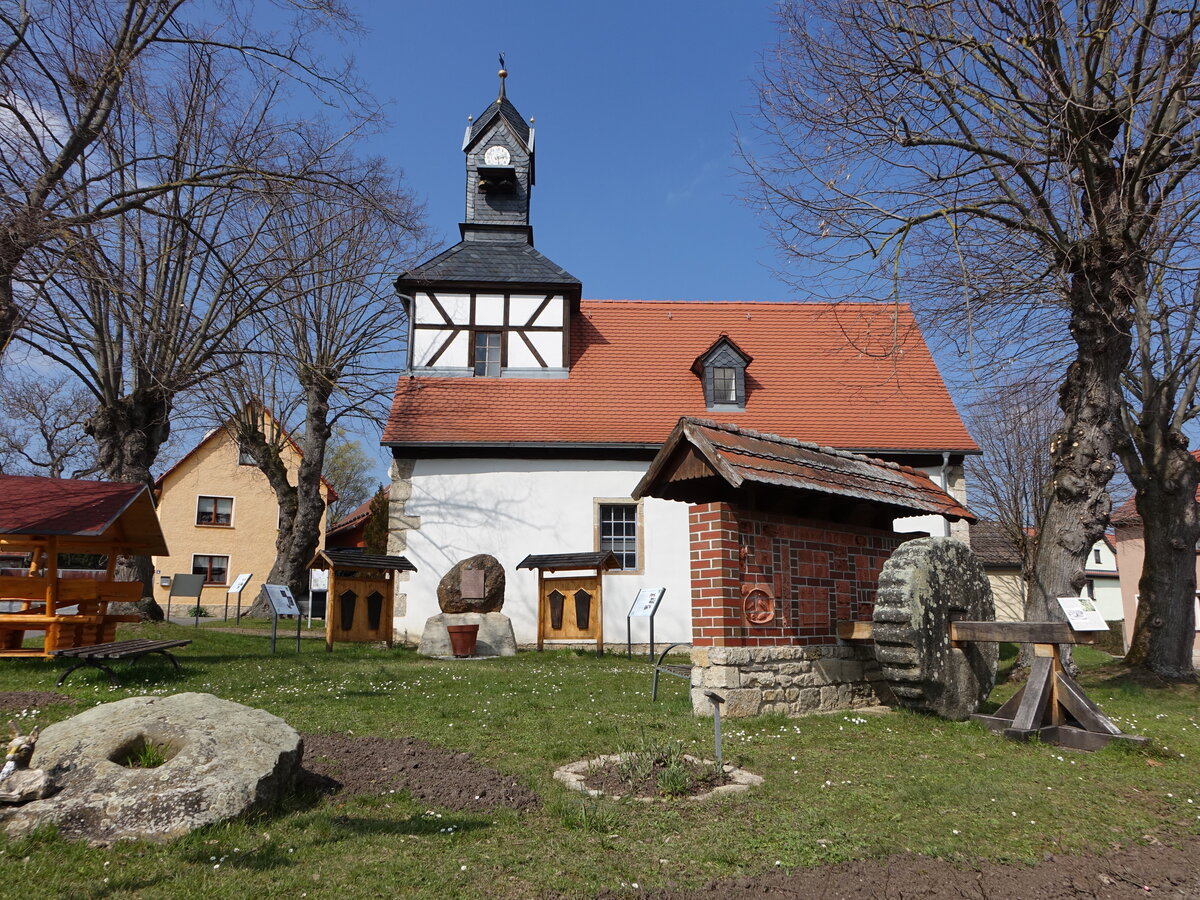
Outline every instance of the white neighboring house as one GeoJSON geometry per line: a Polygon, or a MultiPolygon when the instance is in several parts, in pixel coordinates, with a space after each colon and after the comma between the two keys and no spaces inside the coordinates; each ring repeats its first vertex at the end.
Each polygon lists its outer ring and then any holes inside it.
{"type": "Polygon", "coordinates": [[[1115,539],[1112,534],[1107,534],[1095,544],[1090,552],[1085,570],[1087,582],[1083,591],[1094,600],[1098,609],[1107,621],[1121,621],[1124,615],[1120,583],[1115,546],[1115,539]]]}
{"type": "MultiPolygon", "coordinates": [[[[469,127],[462,147],[466,155],[466,213],[461,242],[399,277],[395,283],[410,318],[409,371],[400,378],[382,443],[393,452],[389,551],[407,556],[419,569],[397,585],[396,638],[416,642],[428,617],[438,613],[437,582],[457,562],[476,553],[492,554],[506,567],[506,613],[512,620],[518,643],[536,638],[536,573],[514,568],[526,555],[614,551],[625,568],[604,575],[604,633],[606,642],[624,641],[627,611],[640,587],[667,588],[656,622],[657,641],[691,640],[688,506],[652,498],[633,500],[631,494],[681,415],[698,416],[918,467],[963,500],[962,456],[979,451],[961,421],[909,310],[904,304],[601,301],[583,299],[581,282],[533,248],[528,201],[534,178],[534,134],[505,95],[502,80],[500,95],[469,127]]],[[[896,530],[949,533],[940,516],[903,520],[896,530]]],[[[644,619],[635,626],[634,641],[647,639],[644,619]]]]}

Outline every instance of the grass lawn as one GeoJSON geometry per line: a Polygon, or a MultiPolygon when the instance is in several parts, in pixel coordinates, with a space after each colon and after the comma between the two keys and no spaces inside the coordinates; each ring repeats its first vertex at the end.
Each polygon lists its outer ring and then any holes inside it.
{"type": "MultiPolygon", "coordinates": [[[[299,656],[283,633],[275,656],[265,634],[244,635],[207,622],[199,629],[172,625],[123,628],[121,637],[195,637],[180,653],[182,676],[157,657],[118,667],[126,686],[112,691],[100,671],[80,669],[61,690],[79,702],[21,713],[22,727],[51,723],[92,705],[138,695],[201,691],[269,710],[302,732],[411,737],[474,754],[479,761],[516,776],[544,798],[541,811],[476,815],[431,809],[401,793],[337,802],[299,795],[279,814],[207,829],[168,845],[128,844],[100,851],[45,835],[16,842],[0,840],[0,885],[13,897],[313,897],[528,898],[553,893],[585,897],[605,888],[621,893],[623,885],[701,884],[711,878],[911,851],[954,859],[1038,860],[1044,855],[1200,833],[1200,695],[1195,687],[1148,687],[1116,675],[1108,657],[1086,649],[1077,652],[1087,691],[1125,731],[1150,737],[1150,750],[1113,747],[1091,755],[1004,741],[977,727],[898,712],[724,721],[726,758],[766,778],[759,789],[711,803],[643,803],[585,799],[552,781],[552,771],[563,763],[620,749],[645,737],[678,739],[699,753],[711,753],[712,720],[692,717],[683,681],[664,678],[659,703],[651,703],[647,660],[561,650],[486,661],[434,661],[403,649],[305,643],[299,656]]],[[[5,660],[0,663],[0,691],[52,690],[61,666],[47,661],[5,660]]],[[[1014,688],[1002,684],[991,699],[1002,701],[1014,688]]]]}

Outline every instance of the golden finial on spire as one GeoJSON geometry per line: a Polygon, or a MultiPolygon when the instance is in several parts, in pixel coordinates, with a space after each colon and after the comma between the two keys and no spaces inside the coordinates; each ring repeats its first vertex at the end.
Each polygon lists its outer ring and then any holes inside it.
{"type": "Polygon", "coordinates": [[[499,95],[496,102],[499,102],[506,97],[505,84],[505,80],[508,74],[506,68],[504,54],[502,51],[499,55],[500,68],[498,73],[500,80],[499,95]]]}

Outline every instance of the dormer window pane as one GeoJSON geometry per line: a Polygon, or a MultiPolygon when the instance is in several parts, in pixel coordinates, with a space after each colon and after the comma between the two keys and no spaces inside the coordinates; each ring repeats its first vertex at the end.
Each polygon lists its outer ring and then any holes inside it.
{"type": "Polygon", "coordinates": [[[736,369],[729,367],[715,367],[713,371],[713,379],[714,403],[737,403],[737,386],[736,369]]]}
{"type": "Polygon", "coordinates": [[[474,352],[474,375],[479,376],[499,377],[501,368],[501,336],[500,332],[479,331],[475,333],[474,352]]]}

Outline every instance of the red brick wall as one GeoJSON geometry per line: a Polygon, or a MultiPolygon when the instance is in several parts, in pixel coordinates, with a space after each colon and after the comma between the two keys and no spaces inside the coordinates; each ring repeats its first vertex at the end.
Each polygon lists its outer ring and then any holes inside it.
{"type": "Polygon", "coordinates": [[[690,506],[690,532],[693,644],[697,646],[767,646],[835,643],[837,621],[870,620],[879,572],[895,548],[908,537],[891,532],[748,510],[726,503],[712,503],[690,506]],[[746,588],[767,587],[774,595],[774,621],[764,625],[751,624],[744,616],[743,599],[746,588]]]}

